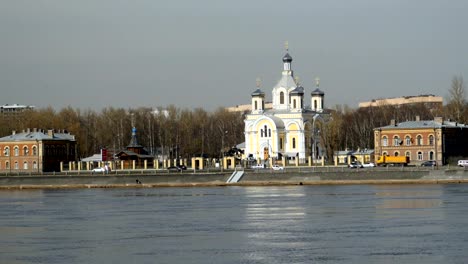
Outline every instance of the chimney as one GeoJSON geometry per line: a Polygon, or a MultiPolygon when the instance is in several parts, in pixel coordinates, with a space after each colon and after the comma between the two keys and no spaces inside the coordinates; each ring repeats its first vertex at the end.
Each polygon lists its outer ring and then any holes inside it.
{"type": "Polygon", "coordinates": [[[49,134],[47,135],[53,138],[54,136],[54,130],[49,129],[47,134],[49,134]]]}
{"type": "Polygon", "coordinates": [[[16,131],[14,129],[12,132],[12,135],[15,135],[16,133],[16,131]]]}
{"type": "Polygon", "coordinates": [[[27,128],[26,132],[28,133],[32,132],[30,130],[30,128],[27,128]]]}
{"type": "Polygon", "coordinates": [[[37,132],[37,128],[33,128],[33,132],[37,132]]]}
{"type": "Polygon", "coordinates": [[[416,121],[420,121],[420,116],[418,114],[416,117],[416,121]]]}
{"type": "Polygon", "coordinates": [[[390,125],[392,126],[396,126],[396,120],[395,119],[391,119],[391,121],[390,125]]]}

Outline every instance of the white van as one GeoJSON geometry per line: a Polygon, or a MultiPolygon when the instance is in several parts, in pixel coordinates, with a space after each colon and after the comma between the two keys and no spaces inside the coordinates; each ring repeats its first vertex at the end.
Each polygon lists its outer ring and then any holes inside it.
{"type": "Polygon", "coordinates": [[[468,165],[468,160],[459,160],[458,162],[458,166],[465,167],[467,167],[468,165]]]}

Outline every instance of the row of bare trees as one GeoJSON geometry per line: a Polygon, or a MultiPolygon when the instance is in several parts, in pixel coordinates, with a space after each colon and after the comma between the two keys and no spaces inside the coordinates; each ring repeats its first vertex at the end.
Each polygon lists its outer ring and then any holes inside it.
{"type": "Polygon", "coordinates": [[[0,120],[0,130],[1,136],[9,135],[13,130],[20,131],[28,128],[55,129],[65,129],[76,137],[78,144],[80,157],[86,157],[99,152],[102,147],[117,151],[122,150],[130,143],[133,125],[137,130],[137,136],[139,144],[145,147],[151,155],[163,154],[172,158],[183,157],[190,157],[194,155],[207,155],[211,157],[221,157],[221,151],[228,149],[243,141],[244,122],[242,114],[229,112],[222,109],[210,113],[202,109],[188,110],[170,106],[166,108],[153,109],[149,108],[126,109],[120,108],[105,108],[100,113],[90,110],[83,111],[67,107],[57,112],[50,108],[30,110],[19,115],[4,115],[0,120]]]}
{"type": "MultiPolygon", "coordinates": [[[[55,129],[65,129],[75,136],[78,142],[80,157],[86,157],[98,152],[102,146],[115,151],[124,149],[130,143],[132,127],[136,126],[139,143],[147,149],[152,155],[163,154],[171,158],[181,157],[186,158],[196,155],[206,155],[212,157],[220,157],[222,152],[244,141],[244,115],[239,113],[232,113],[220,108],[212,113],[199,108],[192,110],[178,108],[173,105],[166,108],[151,109],[142,107],[134,109],[112,108],[106,108],[100,111],[74,109],[70,106],[57,112],[52,108],[30,110],[18,115],[3,115],[0,119],[0,136],[9,135],[13,130],[20,131],[28,128],[55,129]]],[[[333,110],[328,122],[322,125],[321,129],[327,133],[321,133],[322,140],[325,144],[326,156],[331,158],[336,150],[365,148],[372,149],[374,144],[373,128],[389,125],[392,118],[398,122],[414,120],[417,115],[423,120],[433,120],[436,115],[462,123],[468,123],[468,105],[465,98],[465,88],[462,76],[455,76],[452,81],[447,104],[439,109],[428,109],[425,105],[387,106],[353,109],[346,107],[336,106],[333,110]]]]}

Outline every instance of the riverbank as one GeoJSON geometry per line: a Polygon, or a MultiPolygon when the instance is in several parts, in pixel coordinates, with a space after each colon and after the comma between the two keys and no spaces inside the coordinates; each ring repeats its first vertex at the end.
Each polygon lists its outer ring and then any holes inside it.
{"type": "Polygon", "coordinates": [[[449,184],[468,183],[468,170],[453,169],[437,170],[371,170],[317,171],[257,171],[251,170],[246,172],[238,183],[226,183],[232,172],[219,172],[205,173],[199,172],[139,174],[120,174],[116,173],[111,175],[74,175],[22,176],[0,176],[0,189],[56,189],[79,188],[144,188],[167,187],[197,187],[220,186],[269,186],[276,185],[280,186],[295,185],[369,184],[449,184]]]}

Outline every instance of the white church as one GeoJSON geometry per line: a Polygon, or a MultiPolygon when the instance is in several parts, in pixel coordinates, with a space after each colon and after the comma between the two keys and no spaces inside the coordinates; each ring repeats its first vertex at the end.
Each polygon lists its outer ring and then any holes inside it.
{"type": "Polygon", "coordinates": [[[293,58],[287,52],[282,59],[283,61],[283,69],[281,78],[272,90],[272,109],[265,109],[265,93],[258,88],[251,95],[251,112],[246,115],[245,122],[245,156],[263,162],[278,160],[297,160],[304,163],[310,156],[313,160],[320,159],[324,153],[320,138],[321,131],[318,130],[318,122],[324,122],[330,113],[324,109],[324,92],[319,89],[319,79],[316,80],[316,87],[311,93],[310,102],[310,106],[304,105],[304,99],[305,89],[296,81],[291,67],[293,58]]]}

